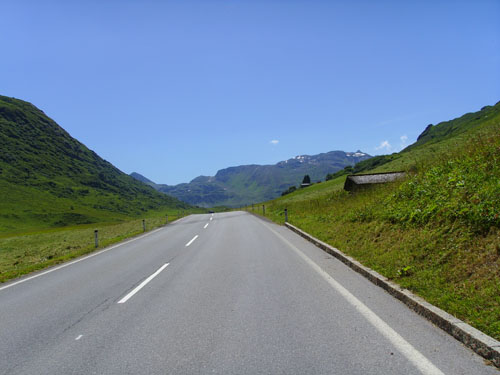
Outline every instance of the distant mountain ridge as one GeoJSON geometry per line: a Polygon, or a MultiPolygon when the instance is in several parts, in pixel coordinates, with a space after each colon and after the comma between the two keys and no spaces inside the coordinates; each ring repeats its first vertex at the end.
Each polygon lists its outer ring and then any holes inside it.
{"type": "Polygon", "coordinates": [[[153,187],[156,185],[154,182],[141,175],[137,173],[134,172],[130,174],[130,176],[137,180],[153,187]]]}
{"type": "Polygon", "coordinates": [[[258,165],[254,164],[229,167],[218,171],[215,176],[198,176],[188,183],[173,185],[156,184],[138,173],[134,172],[131,176],[155,188],[159,191],[166,193],[190,204],[207,207],[224,205],[234,207],[241,205],[272,199],[278,196],[291,185],[299,185],[305,174],[309,175],[313,181],[324,180],[326,175],[342,169],[347,166],[351,166],[363,160],[371,158],[371,156],[358,150],[354,152],[334,151],[313,155],[300,155],[277,163],[273,165],[258,165]]]}

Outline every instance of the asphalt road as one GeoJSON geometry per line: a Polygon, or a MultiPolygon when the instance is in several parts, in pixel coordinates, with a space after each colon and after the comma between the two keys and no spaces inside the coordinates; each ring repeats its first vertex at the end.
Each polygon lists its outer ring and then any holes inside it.
{"type": "Polygon", "coordinates": [[[141,237],[63,266],[0,286],[0,374],[390,374],[499,374],[498,370],[488,365],[476,354],[338,261],[287,229],[267,222],[242,211],[212,215],[193,215],[141,237]]]}

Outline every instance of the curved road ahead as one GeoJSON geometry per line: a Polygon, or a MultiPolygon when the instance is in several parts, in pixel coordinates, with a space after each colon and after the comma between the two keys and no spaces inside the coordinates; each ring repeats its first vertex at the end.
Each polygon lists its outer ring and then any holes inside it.
{"type": "Polygon", "coordinates": [[[498,374],[497,369],[486,365],[480,357],[341,263],[285,228],[266,222],[243,211],[211,215],[193,215],[140,237],[63,266],[0,286],[0,374],[334,374],[498,374]]]}

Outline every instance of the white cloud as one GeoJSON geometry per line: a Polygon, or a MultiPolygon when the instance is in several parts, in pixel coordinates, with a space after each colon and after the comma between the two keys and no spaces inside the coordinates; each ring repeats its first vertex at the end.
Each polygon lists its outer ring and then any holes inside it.
{"type": "Polygon", "coordinates": [[[389,140],[384,140],[386,141],[382,141],[378,147],[375,147],[375,150],[384,150],[389,151],[393,148],[392,147],[388,141],[389,140]]]}
{"type": "Polygon", "coordinates": [[[271,140],[270,143],[274,145],[278,144],[279,142],[279,140],[271,140]]]}

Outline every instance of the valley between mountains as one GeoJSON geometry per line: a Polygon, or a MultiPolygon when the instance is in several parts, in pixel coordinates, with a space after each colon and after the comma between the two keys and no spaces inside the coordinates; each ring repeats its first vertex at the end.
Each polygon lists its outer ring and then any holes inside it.
{"type": "Polygon", "coordinates": [[[302,155],[271,165],[245,165],[226,168],[218,171],[215,176],[199,176],[189,182],[172,186],[161,184],[157,184],[136,172],[130,174],[134,178],[147,184],[158,190],[190,204],[205,207],[224,206],[235,207],[268,200],[278,197],[284,191],[291,186],[299,185],[305,175],[309,175],[313,182],[323,181],[327,175],[343,169],[348,166],[353,166],[361,161],[371,158],[371,156],[360,151],[352,152],[332,151],[315,155],[302,155]]]}

